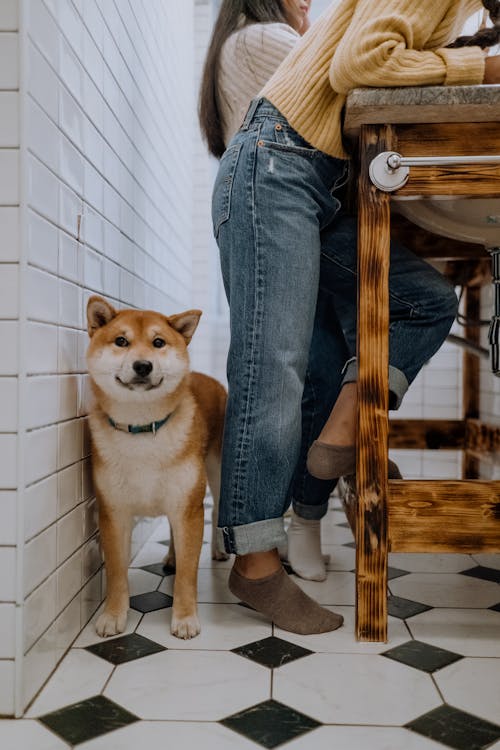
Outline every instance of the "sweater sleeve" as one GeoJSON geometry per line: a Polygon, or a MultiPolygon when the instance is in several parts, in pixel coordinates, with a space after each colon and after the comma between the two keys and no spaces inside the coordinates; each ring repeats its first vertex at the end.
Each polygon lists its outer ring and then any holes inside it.
{"type": "Polygon", "coordinates": [[[286,24],[278,23],[257,23],[245,27],[240,34],[241,53],[246,65],[250,68],[256,82],[261,88],[274,73],[280,64],[295,46],[300,36],[294,29],[286,24]]]}
{"type": "Polygon", "coordinates": [[[358,0],[352,20],[331,61],[329,75],[331,86],[337,93],[346,94],[355,87],[386,87],[432,85],[474,85],[482,83],[484,72],[484,54],[479,47],[425,49],[427,43],[439,26],[446,33],[448,22],[450,39],[453,39],[453,26],[456,19],[457,0],[380,0],[376,3],[366,0],[358,0]]]}

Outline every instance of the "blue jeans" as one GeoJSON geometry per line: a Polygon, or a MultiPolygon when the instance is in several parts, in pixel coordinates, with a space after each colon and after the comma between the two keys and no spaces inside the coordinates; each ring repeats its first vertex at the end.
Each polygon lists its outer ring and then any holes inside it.
{"type": "MultiPolygon", "coordinates": [[[[325,512],[334,482],[323,482],[310,476],[305,469],[306,452],[324,424],[343,384],[355,380],[357,221],[343,210],[340,199],[348,165],[313,148],[293,130],[284,117],[266,100],[254,100],[239,132],[235,135],[221,159],[213,193],[212,214],[230,312],[231,339],[227,367],[229,394],[225,423],[218,532],[227,552],[241,554],[272,549],[285,543],[283,515],[290,503],[303,518],[320,518],[325,512]]],[[[393,408],[398,406],[408,386],[424,363],[437,351],[449,331],[458,305],[453,289],[441,275],[401,246],[391,246],[389,360],[389,385],[393,408]]]]}

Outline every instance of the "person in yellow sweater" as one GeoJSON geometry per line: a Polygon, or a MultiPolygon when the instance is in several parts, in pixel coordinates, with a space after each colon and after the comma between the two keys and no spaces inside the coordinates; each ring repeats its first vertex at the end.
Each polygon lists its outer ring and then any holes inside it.
{"type": "MultiPolygon", "coordinates": [[[[344,207],[344,190],[350,160],[342,142],[342,111],[347,95],[353,88],[419,85],[471,85],[500,82],[500,57],[486,57],[483,50],[500,40],[500,3],[496,0],[376,0],[344,0],[328,9],[299,41],[249,107],[242,124],[223,153],[213,191],[212,214],[230,312],[231,338],[228,360],[229,399],[226,416],[218,533],[227,552],[236,554],[228,585],[233,594],[287,630],[300,633],[324,632],[341,626],[343,618],[307,597],[285,573],[277,551],[285,539],[283,522],[304,437],[301,425],[301,404],[306,376],[309,380],[309,470],[323,482],[354,472],[356,395],[355,327],[356,305],[356,220],[344,207]],[[466,19],[484,6],[489,11],[494,27],[454,42],[466,19]]],[[[437,351],[449,331],[458,306],[454,291],[440,274],[397,244],[391,246],[390,292],[389,381],[391,407],[396,409],[419,369],[437,351]]]]}

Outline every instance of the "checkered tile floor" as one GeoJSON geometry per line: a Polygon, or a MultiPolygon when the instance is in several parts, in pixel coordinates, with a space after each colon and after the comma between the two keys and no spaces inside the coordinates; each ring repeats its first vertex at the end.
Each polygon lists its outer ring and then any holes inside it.
{"type": "Polygon", "coordinates": [[[103,641],[95,635],[93,620],[82,633],[21,721],[0,721],[1,749],[59,750],[76,746],[82,750],[136,750],[138,746],[214,750],[254,750],[279,747],[288,750],[433,750],[448,748],[459,750],[500,750],[500,555],[391,555],[389,577],[389,644],[361,644],[354,640],[354,554],[352,535],[335,500],[322,526],[324,552],[330,555],[328,579],[321,583],[298,581],[305,590],[323,604],[345,615],[345,626],[333,633],[314,636],[297,636],[274,627],[260,615],[238,603],[225,586],[231,562],[215,563],[210,560],[208,515],[199,576],[201,635],[191,641],[179,641],[168,633],[173,575],[159,564],[166,552],[166,524],[143,548],[130,567],[131,606],[126,634],[103,641]]]}

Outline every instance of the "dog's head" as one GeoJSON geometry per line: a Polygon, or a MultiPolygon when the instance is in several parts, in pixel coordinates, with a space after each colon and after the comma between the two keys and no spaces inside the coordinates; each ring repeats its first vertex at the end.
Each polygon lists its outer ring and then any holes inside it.
{"type": "Polygon", "coordinates": [[[87,303],[87,319],[90,341],[87,352],[87,361],[89,372],[95,384],[109,397],[119,400],[134,398],[154,398],[174,392],[188,372],[189,362],[187,347],[197,327],[201,314],[201,310],[191,310],[168,317],[156,312],[127,309],[118,311],[100,296],[92,296],[87,303]]]}

